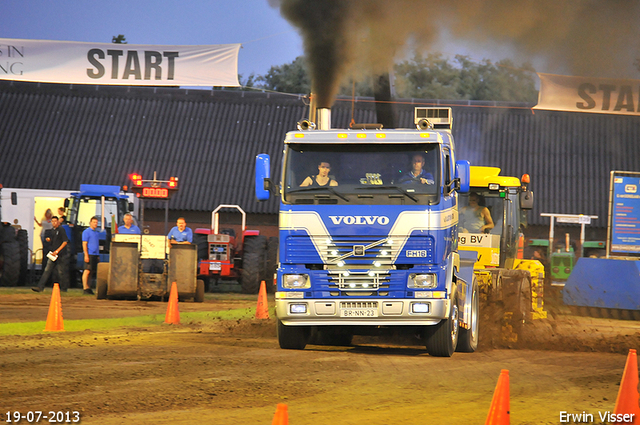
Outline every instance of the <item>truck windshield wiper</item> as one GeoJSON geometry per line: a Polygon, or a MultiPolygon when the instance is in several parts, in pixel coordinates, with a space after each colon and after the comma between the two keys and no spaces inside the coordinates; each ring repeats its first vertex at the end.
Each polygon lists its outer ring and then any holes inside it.
{"type": "Polygon", "coordinates": [[[371,185],[373,186],[366,187],[362,187],[356,188],[356,190],[369,189],[375,188],[376,189],[394,189],[406,196],[410,198],[412,200],[417,203],[419,201],[418,198],[413,195],[406,190],[398,186],[394,185],[381,185],[383,186],[375,185],[371,185]]]}
{"type": "Polygon", "coordinates": [[[341,193],[332,188],[333,187],[306,187],[298,189],[293,190],[289,190],[288,193],[306,192],[315,191],[327,190],[328,191],[334,195],[339,197],[344,200],[344,201],[349,202],[349,198],[348,198],[341,193]]]}

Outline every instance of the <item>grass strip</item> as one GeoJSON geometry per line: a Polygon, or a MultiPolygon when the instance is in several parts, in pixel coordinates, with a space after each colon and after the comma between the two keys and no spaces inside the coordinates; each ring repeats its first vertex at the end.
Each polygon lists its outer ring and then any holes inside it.
{"type": "MultiPolygon", "coordinates": [[[[164,324],[165,314],[155,314],[153,315],[148,315],[119,318],[64,320],[64,328],[66,332],[109,330],[122,327],[141,327],[160,326],[164,324]]],[[[230,320],[253,319],[255,316],[255,308],[244,308],[222,311],[208,311],[188,312],[180,313],[180,319],[182,324],[186,324],[192,322],[203,322],[217,320],[230,320]]],[[[13,335],[30,335],[44,333],[46,321],[39,321],[35,322],[5,323],[0,324],[0,336],[13,335]]],[[[270,308],[270,312],[271,318],[275,316],[275,310],[270,308]]]]}

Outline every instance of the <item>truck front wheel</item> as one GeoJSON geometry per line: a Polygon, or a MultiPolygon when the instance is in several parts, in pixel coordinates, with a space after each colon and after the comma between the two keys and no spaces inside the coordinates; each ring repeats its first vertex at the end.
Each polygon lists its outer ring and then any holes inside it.
{"type": "Polygon", "coordinates": [[[451,357],[456,349],[458,341],[458,308],[456,295],[452,296],[450,310],[448,318],[442,320],[438,324],[427,329],[428,335],[427,334],[426,349],[430,355],[438,357],[451,357]]]}
{"type": "Polygon", "coordinates": [[[310,334],[310,328],[305,326],[286,326],[277,318],[277,335],[280,348],[285,349],[293,349],[302,350],[306,347],[310,334]]]}

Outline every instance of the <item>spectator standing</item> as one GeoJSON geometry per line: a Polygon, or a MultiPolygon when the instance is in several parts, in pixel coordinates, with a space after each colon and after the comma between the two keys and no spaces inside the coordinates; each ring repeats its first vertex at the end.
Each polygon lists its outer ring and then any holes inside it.
{"type": "Polygon", "coordinates": [[[95,277],[97,270],[97,265],[99,261],[99,231],[97,231],[98,223],[98,218],[94,216],[90,220],[89,228],[85,229],[82,234],[82,242],[84,257],[84,269],[82,279],[84,294],[90,295],[94,294],[90,286],[90,277],[95,277]]]}
{"type": "Polygon", "coordinates": [[[167,237],[171,245],[178,244],[187,244],[192,243],[193,239],[193,234],[191,229],[186,226],[186,221],[183,217],[177,218],[177,225],[171,229],[167,237]]]}
{"type": "Polygon", "coordinates": [[[66,220],[65,208],[63,207],[59,207],[58,210],[58,220],[60,225],[65,224],[66,220]]]}
{"type": "Polygon", "coordinates": [[[48,261],[46,266],[37,286],[30,288],[36,292],[43,292],[45,285],[53,272],[54,282],[60,282],[60,291],[66,292],[69,286],[69,255],[67,247],[68,243],[68,238],[64,229],[60,225],[61,223],[56,215],[51,218],[52,229],[48,231],[47,240],[51,247],[51,253],[58,259],[48,261]]]}
{"type": "Polygon", "coordinates": [[[124,225],[120,226],[118,229],[118,233],[123,234],[135,234],[140,235],[141,231],[139,227],[134,224],[133,223],[133,219],[132,214],[128,213],[124,215],[124,225]]]}
{"type": "Polygon", "coordinates": [[[41,229],[40,238],[43,251],[42,252],[42,269],[45,270],[47,265],[48,260],[46,255],[50,250],[50,243],[46,239],[46,235],[47,231],[53,228],[51,221],[53,215],[51,209],[47,209],[43,217],[39,223],[36,217],[33,218],[35,222],[41,229]]]}

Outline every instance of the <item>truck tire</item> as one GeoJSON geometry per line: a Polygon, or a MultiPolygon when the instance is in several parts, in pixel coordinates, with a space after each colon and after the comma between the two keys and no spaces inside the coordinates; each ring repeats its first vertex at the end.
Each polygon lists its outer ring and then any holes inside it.
{"type": "Polygon", "coordinates": [[[17,231],[16,239],[19,245],[20,271],[18,285],[23,286],[28,285],[29,275],[28,265],[29,263],[28,234],[26,229],[21,229],[17,231]]]}
{"type": "Polygon", "coordinates": [[[0,278],[0,286],[11,287],[18,285],[20,274],[20,259],[19,244],[15,239],[12,241],[6,241],[0,244],[1,250],[0,254],[3,258],[3,265],[0,278]]]}
{"type": "Polygon", "coordinates": [[[463,352],[473,352],[478,348],[479,334],[479,292],[477,282],[474,276],[473,280],[473,284],[471,306],[471,312],[469,322],[469,328],[467,329],[459,328],[459,339],[456,351],[463,352]]]}
{"type": "Polygon", "coordinates": [[[205,285],[203,280],[197,280],[196,291],[194,297],[194,302],[201,303],[204,301],[205,289],[205,285]]]}
{"type": "Polygon", "coordinates": [[[290,349],[303,350],[306,346],[309,339],[310,332],[310,328],[305,326],[286,326],[277,318],[277,335],[280,348],[285,349],[290,349]]]}
{"type": "Polygon", "coordinates": [[[254,253],[245,254],[243,260],[243,266],[240,278],[240,282],[243,293],[250,294],[256,294],[259,292],[260,284],[260,276],[261,256],[254,253]]]}
{"type": "Polygon", "coordinates": [[[276,272],[278,265],[278,257],[279,241],[278,237],[270,237],[267,242],[266,255],[266,267],[264,279],[266,283],[266,288],[268,293],[275,293],[276,288],[273,277],[276,272]]]}
{"type": "Polygon", "coordinates": [[[440,357],[451,357],[457,347],[459,330],[458,321],[458,310],[457,299],[454,294],[451,299],[451,306],[448,318],[442,320],[436,325],[429,327],[426,345],[426,349],[431,356],[440,357]]]}

